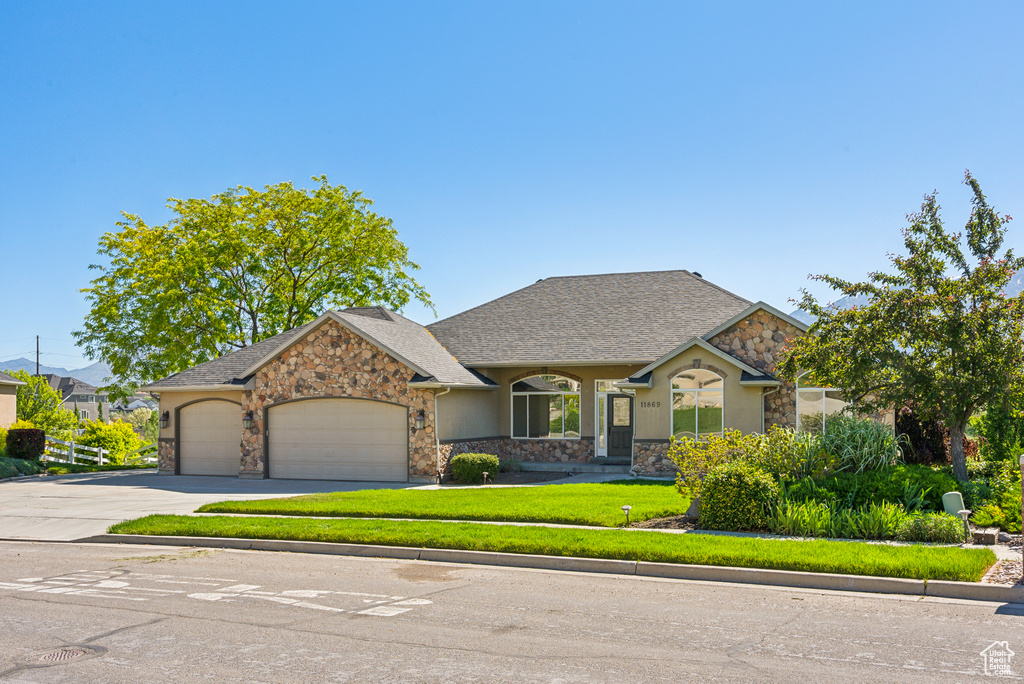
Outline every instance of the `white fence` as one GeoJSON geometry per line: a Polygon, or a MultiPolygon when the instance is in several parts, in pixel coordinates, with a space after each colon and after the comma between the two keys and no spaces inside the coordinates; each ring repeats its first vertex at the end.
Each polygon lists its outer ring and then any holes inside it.
{"type": "MultiPolygon", "coordinates": [[[[46,437],[44,452],[40,460],[44,461],[64,463],[93,463],[99,465],[110,464],[109,453],[101,448],[96,448],[54,438],[46,437]]],[[[151,443],[127,453],[123,462],[127,465],[143,464],[156,465],[157,461],[157,443],[151,443]]]]}

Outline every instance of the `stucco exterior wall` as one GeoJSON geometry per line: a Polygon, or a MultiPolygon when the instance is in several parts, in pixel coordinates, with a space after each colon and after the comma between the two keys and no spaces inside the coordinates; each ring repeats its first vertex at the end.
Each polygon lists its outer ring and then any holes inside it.
{"type": "Polygon", "coordinates": [[[639,365],[611,365],[609,366],[575,366],[545,367],[529,366],[486,368],[476,369],[500,385],[498,413],[499,423],[499,435],[504,436],[511,436],[511,384],[520,379],[534,375],[545,374],[561,375],[581,381],[581,437],[593,439],[595,432],[595,381],[600,380],[622,380],[643,367],[639,365]]]}
{"type": "Polygon", "coordinates": [[[694,346],[664,363],[652,373],[652,389],[637,389],[636,394],[636,416],[635,439],[640,440],[651,440],[668,439],[672,433],[672,379],[682,371],[698,367],[713,371],[723,377],[723,426],[727,429],[736,429],[746,433],[761,431],[762,388],[743,387],[739,383],[743,371],[703,348],[694,346]]]}
{"type": "Polygon", "coordinates": [[[440,440],[458,440],[491,438],[501,435],[499,416],[501,388],[488,390],[453,390],[447,393],[440,390],[436,399],[436,408],[440,440]]]}
{"type": "Polygon", "coordinates": [[[415,373],[408,367],[334,320],[329,320],[306,335],[258,371],[253,378],[254,389],[244,393],[242,412],[253,410],[254,418],[252,428],[242,431],[242,477],[263,477],[267,468],[264,429],[266,412],[278,403],[296,399],[341,397],[382,401],[408,407],[409,473],[411,479],[436,478],[438,453],[435,443],[434,391],[409,389],[408,383],[415,373]],[[421,409],[424,413],[424,429],[415,429],[415,416],[421,409]]]}
{"type": "Polygon", "coordinates": [[[16,422],[17,418],[16,399],[17,389],[17,385],[0,385],[0,427],[6,427],[16,422]]]}

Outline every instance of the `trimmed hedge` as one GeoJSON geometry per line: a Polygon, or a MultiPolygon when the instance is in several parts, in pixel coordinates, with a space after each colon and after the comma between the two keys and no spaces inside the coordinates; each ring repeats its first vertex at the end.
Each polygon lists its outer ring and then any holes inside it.
{"type": "Polygon", "coordinates": [[[483,473],[487,471],[489,479],[493,480],[499,472],[499,460],[497,455],[468,453],[454,456],[450,462],[453,479],[458,483],[467,484],[478,484],[483,482],[483,473]]]}
{"type": "Polygon", "coordinates": [[[703,482],[700,502],[699,523],[704,529],[727,530],[767,530],[771,524],[771,514],[779,498],[778,484],[763,470],[743,461],[735,461],[717,466],[710,471],[703,482]]]}
{"type": "Polygon", "coordinates": [[[6,456],[10,458],[18,458],[28,460],[37,460],[43,455],[45,447],[45,430],[33,428],[31,429],[11,429],[7,431],[6,446],[6,456]]]}

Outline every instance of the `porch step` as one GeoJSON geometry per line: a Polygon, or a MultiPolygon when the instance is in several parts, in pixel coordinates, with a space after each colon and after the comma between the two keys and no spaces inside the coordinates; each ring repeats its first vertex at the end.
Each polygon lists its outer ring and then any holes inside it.
{"type": "Polygon", "coordinates": [[[621,465],[632,466],[632,459],[628,456],[623,457],[595,457],[590,460],[590,463],[604,465],[621,465]]]}
{"type": "Polygon", "coordinates": [[[576,474],[592,473],[605,474],[621,474],[629,476],[630,463],[617,465],[597,463],[559,462],[525,462],[520,462],[521,470],[528,472],[560,472],[576,474]]]}

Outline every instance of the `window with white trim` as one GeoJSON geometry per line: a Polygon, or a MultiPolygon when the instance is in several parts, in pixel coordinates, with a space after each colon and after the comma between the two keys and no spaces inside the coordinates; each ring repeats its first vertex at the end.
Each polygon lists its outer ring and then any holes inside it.
{"type": "Polygon", "coordinates": [[[578,439],[580,435],[580,383],[572,379],[556,375],[537,375],[517,381],[512,386],[512,438],[547,439],[578,439]]]}
{"type": "Polygon", "coordinates": [[[848,403],[843,399],[841,390],[829,387],[819,386],[812,378],[808,370],[798,376],[797,381],[796,401],[797,431],[822,433],[826,428],[829,416],[840,414],[846,410],[848,403]]]}
{"type": "Polygon", "coordinates": [[[712,371],[698,368],[684,371],[675,376],[672,381],[672,434],[677,438],[688,437],[694,439],[713,434],[721,435],[723,431],[723,415],[724,405],[723,378],[712,371]]]}
{"type": "Polygon", "coordinates": [[[82,419],[88,419],[89,415],[87,410],[81,409],[83,410],[79,410],[79,418],[82,419]]]}

